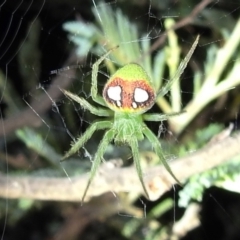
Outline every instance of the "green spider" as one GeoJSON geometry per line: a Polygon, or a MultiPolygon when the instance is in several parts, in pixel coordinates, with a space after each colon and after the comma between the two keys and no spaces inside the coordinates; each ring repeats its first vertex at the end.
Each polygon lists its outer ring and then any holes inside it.
{"type": "Polygon", "coordinates": [[[89,187],[103,158],[106,149],[110,142],[114,141],[117,144],[127,144],[131,149],[138,176],[146,196],[150,198],[143,180],[143,175],[139,159],[138,141],[144,140],[144,136],[151,142],[154,149],[166,169],[175,180],[179,183],[178,179],[175,176],[164,158],[159,140],[155,134],[148,128],[144,121],[162,121],[166,120],[171,116],[180,114],[181,113],[167,114],[149,114],[145,113],[153,106],[157,97],[165,95],[170,89],[173,82],[181,76],[197,45],[199,37],[197,37],[186,57],[180,64],[175,77],[171,80],[157,93],[156,92],[150,78],[145,71],[140,65],[132,63],[126,65],[119,69],[107,82],[104,87],[102,96],[98,95],[97,82],[97,78],[99,66],[113,50],[110,50],[96,61],[93,65],[92,70],[92,81],[91,94],[93,101],[104,107],[96,107],[91,105],[84,99],[65,90],[62,90],[65,95],[71,99],[77,102],[85,109],[89,110],[92,114],[103,117],[108,117],[107,120],[100,121],[93,123],[79,139],[73,143],[71,149],[64,155],[63,159],[67,158],[78,151],[91,137],[95,131],[99,130],[108,129],[105,133],[99,145],[93,160],[89,179],[82,197],[83,202],[89,187]]]}

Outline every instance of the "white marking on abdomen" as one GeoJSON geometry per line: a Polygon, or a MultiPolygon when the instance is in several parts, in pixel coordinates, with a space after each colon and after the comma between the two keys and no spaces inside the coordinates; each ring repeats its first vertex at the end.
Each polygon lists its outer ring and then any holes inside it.
{"type": "Polygon", "coordinates": [[[121,99],[121,92],[122,90],[120,86],[115,86],[113,87],[109,87],[107,90],[107,94],[110,99],[116,101],[120,101],[121,99]]]}
{"type": "Polygon", "coordinates": [[[119,107],[121,107],[121,101],[116,101],[116,105],[119,107]]]}
{"type": "Polygon", "coordinates": [[[147,91],[143,89],[139,88],[135,88],[134,92],[134,96],[133,96],[135,101],[137,102],[141,102],[139,103],[147,101],[149,99],[149,95],[147,91]]]}
{"type": "Polygon", "coordinates": [[[135,110],[137,107],[137,106],[136,102],[132,102],[132,106],[135,110]]]}

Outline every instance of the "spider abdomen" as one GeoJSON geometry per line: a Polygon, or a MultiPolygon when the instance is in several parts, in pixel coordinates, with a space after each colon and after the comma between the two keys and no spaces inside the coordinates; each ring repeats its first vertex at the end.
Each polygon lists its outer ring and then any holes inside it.
{"type": "Polygon", "coordinates": [[[121,68],[109,79],[104,88],[103,92],[103,96],[107,104],[112,110],[120,112],[137,113],[141,113],[145,112],[152,107],[155,101],[156,95],[154,89],[151,84],[150,79],[147,74],[140,65],[131,63],[121,68]]]}

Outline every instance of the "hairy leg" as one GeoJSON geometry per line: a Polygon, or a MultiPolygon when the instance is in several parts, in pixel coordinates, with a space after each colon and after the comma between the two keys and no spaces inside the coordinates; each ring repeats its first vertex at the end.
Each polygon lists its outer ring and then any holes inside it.
{"type": "Polygon", "coordinates": [[[107,109],[101,108],[97,108],[88,103],[85,99],[81,98],[74,94],[70,92],[65,90],[61,90],[66,96],[80,104],[83,108],[88,110],[93,114],[99,116],[105,116],[107,117],[112,116],[112,111],[107,109]]]}
{"type": "Polygon", "coordinates": [[[97,103],[103,106],[106,106],[105,101],[102,96],[101,96],[98,94],[97,81],[98,72],[99,66],[106,58],[112,51],[114,49],[111,49],[107,52],[94,63],[92,69],[92,84],[91,91],[92,99],[97,103]]]}
{"type": "Polygon", "coordinates": [[[184,113],[186,111],[181,111],[181,112],[166,114],[156,114],[158,113],[154,114],[155,113],[151,114],[152,113],[148,114],[143,114],[143,117],[144,121],[154,121],[158,122],[165,121],[169,119],[171,117],[177,116],[184,113]]]}
{"type": "Polygon", "coordinates": [[[129,144],[131,148],[133,156],[133,158],[136,168],[139,179],[142,185],[144,191],[147,197],[149,198],[149,194],[148,193],[145,185],[143,179],[143,175],[140,163],[140,158],[139,154],[138,143],[137,139],[133,139],[129,141],[129,144]]]}
{"type": "Polygon", "coordinates": [[[105,133],[105,134],[98,147],[98,149],[94,157],[94,158],[91,169],[90,174],[90,176],[83,194],[82,201],[83,204],[84,200],[84,199],[91,183],[96,173],[97,169],[98,169],[104,154],[106,149],[109,144],[113,139],[115,135],[115,131],[111,129],[105,133]]]}
{"type": "Polygon", "coordinates": [[[144,134],[153,146],[154,149],[156,153],[160,159],[162,163],[171,176],[172,176],[179,185],[181,185],[181,184],[177,178],[176,178],[171,169],[166,161],[162,152],[161,144],[160,143],[158,139],[150,129],[146,127],[143,131],[144,134]]]}
{"type": "Polygon", "coordinates": [[[110,121],[99,121],[101,122],[96,122],[91,125],[85,132],[77,141],[72,143],[72,146],[70,150],[66,153],[62,159],[63,161],[66,157],[67,158],[78,151],[90,138],[96,130],[100,130],[113,127],[112,126],[112,122],[110,121]]]}
{"type": "Polygon", "coordinates": [[[176,72],[174,77],[165,84],[157,94],[157,97],[161,97],[165,95],[171,89],[173,82],[180,78],[180,77],[184,71],[189,61],[197,46],[199,39],[199,35],[198,35],[191,48],[186,56],[181,62],[176,72]]]}

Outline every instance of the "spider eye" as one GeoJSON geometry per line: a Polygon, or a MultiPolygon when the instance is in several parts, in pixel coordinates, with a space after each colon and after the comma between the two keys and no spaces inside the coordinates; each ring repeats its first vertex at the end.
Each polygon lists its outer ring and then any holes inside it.
{"type": "Polygon", "coordinates": [[[136,64],[128,64],[116,72],[109,80],[106,84],[103,91],[103,96],[107,104],[111,109],[115,111],[126,112],[130,112],[141,113],[146,111],[151,108],[155,101],[155,97],[156,95],[154,90],[150,83],[149,78],[145,72],[142,67],[136,64]],[[129,75],[128,71],[131,70],[129,75]]]}

